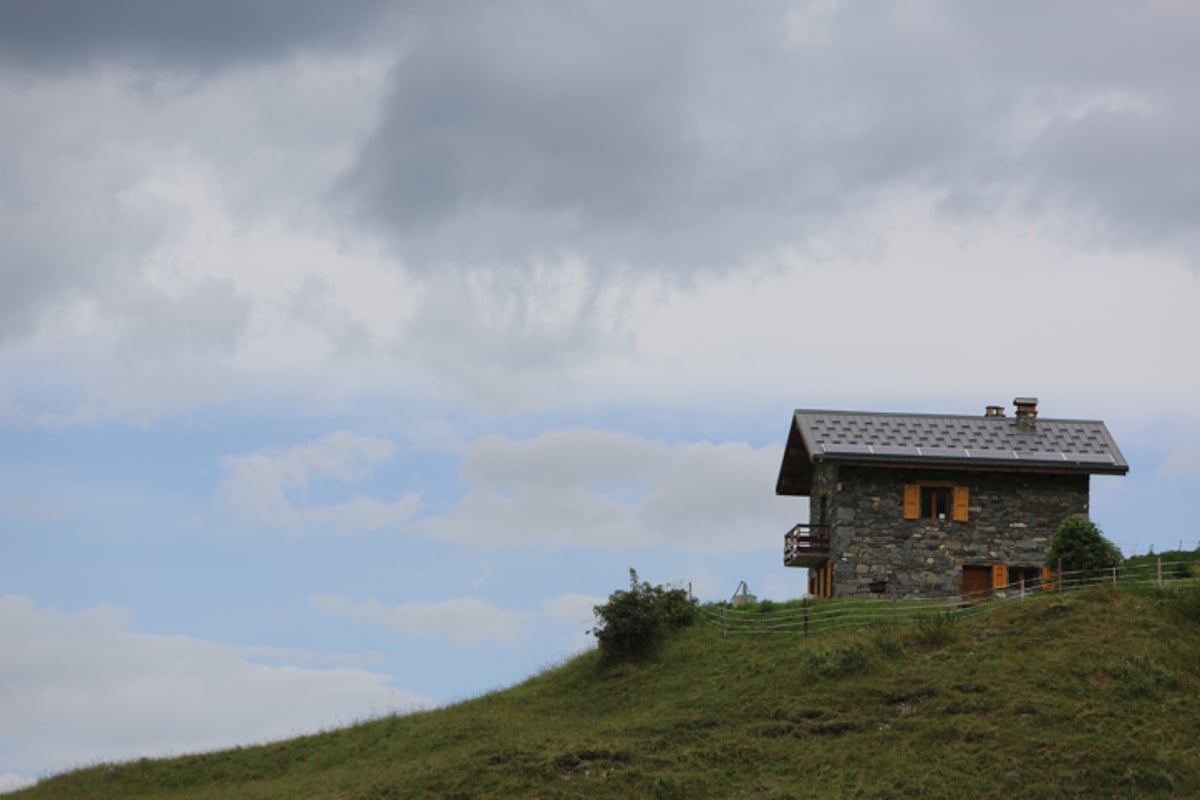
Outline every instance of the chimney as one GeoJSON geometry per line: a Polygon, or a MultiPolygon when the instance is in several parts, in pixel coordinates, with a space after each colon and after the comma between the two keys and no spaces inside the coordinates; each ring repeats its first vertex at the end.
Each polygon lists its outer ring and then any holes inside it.
{"type": "Polygon", "coordinates": [[[1034,397],[1016,397],[1013,402],[1016,407],[1016,421],[1018,430],[1031,431],[1036,429],[1037,406],[1038,400],[1034,397]]]}
{"type": "Polygon", "coordinates": [[[1003,418],[1005,415],[1003,406],[997,405],[988,405],[985,409],[985,417],[990,418],[1003,418]]]}

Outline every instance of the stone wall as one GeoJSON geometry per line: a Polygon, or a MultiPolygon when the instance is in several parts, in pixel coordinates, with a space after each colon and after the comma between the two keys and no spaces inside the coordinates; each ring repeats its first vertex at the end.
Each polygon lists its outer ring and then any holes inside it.
{"type": "Polygon", "coordinates": [[[824,501],[826,523],[831,526],[831,556],[834,566],[834,594],[838,597],[871,595],[873,588],[901,597],[961,594],[963,565],[1042,567],[1052,534],[1066,516],[1088,513],[1089,475],[1033,474],[847,466],[816,464],[810,498],[810,521],[819,525],[824,501]],[[903,519],[903,486],[916,483],[947,483],[970,488],[969,521],[903,519]]]}

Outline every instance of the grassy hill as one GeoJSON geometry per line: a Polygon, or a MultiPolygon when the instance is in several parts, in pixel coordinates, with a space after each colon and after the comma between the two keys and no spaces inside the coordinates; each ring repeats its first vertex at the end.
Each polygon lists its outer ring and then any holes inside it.
{"type": "Polygon", "coordinates": [[[424,797],[619,798],[994,797],[1199,797],[1200,785],[1200,587],[1174,593],[1102,587],[993,604],[967,620],[932,614],[918,623],[806,636],[795,634],[722,638],[720,629],[701,624],[672,638],[657,662],[601,669],[593,652],[533,678],[518,686],[435,712],[381,719],[353,727],[261,747],[84,769],[42,781],[16,798],[341,798],[349,800],[424,797]]]}

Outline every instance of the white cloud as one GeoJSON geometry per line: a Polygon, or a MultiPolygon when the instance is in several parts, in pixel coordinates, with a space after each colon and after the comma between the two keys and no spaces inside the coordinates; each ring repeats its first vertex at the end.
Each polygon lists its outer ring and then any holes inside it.
{"type": "Polygon", "coordinates": [[[1194,447],[1184,447],[1170,453],[1163,462],[1158,471],[1159,475],[1170,478],[1186,477],[1191,478],[1200,478],[1200,448],[1194,447]]]}
{"type": "MultiPolygon", "coordinates": [[[[312,207],[370,125],[390,57],[361,50],[344,56],[303,56],[191,81],[172,75],[105,68],[26,81],[0,76],[0,99],[14,114],[0,150],[0,168],[11,191],[0,196],[0,224],[7,268],[0,276],[0,345],[29,365],[13,384],[16,399],[33,393],[44,404],[48,388],[62,393],[35,413],[45,425],[57,427],[115,419],[145,424],[162,416],[220,404],[233,392],[265,388],[249,376],[259,375],[272,388],[279,361],[360,365],[333,346],[364,321],[392,328],[404,293],[393,291],[397,270],[374,259],[349,256],[312,207]],[[330,272],[340,275],[333,296],[288,305],[289,295],[330,272]],[[354,297],[353,314],[342,320],[346,297],[354,297]],[[317,342],[293,356],[308,337],[317,342]]],[[[328,381],[329,392],[345,381],[328,381]]]]}
{"type": "MultiPolygon", "coordinates": [[[[428,698],[388,686],[389,676],[350,667],[323,669],[261,663],[258,649],[176,636],[138,634],[130,629],[127,614],[105,606],[71,613],[36,607],[28,596],[0,595],[0,708],[0,771],[22,776],[66,769],[101,760],[118,760],[249,744],[289,737],[392,710],[407,711],[434,705],[428,698]]],[[[274,661],[288,654],[271,648],[274,661]]]]}
{"type": "Polygon", "coordinates": [[[377,600],[355,602],[338,595],[318,595],[310,598],[310,605],[316,610],[377,627],[404,636],[443,640],[457,647],[467,647],[485,643],[514,644],[521,640],[526,615],[497,607],[485,600],[472,596],[434,602],[421,602],[389,606],[377,600]]]}
{"type": "Polygon", "coordinates": [[[569,624],[590,624],[594,618],[594,607],[607,602],[607,597],[594,596],[571,593],[543,600],[543,614],[551,621],[569,624]]]}
{"type": "Polygon", "coordinates": [[[237,382],[232,360],[249,321],[250,305],[231,280],[202,277],[183,288],[166,291],[147,282],[131,280],[120,293],[94,303],[95,319],[86,338],[78,347],[95,360],[85,368],[89,376],[81,400],[68,414],[42,413],[37,422],[53,429],[116,418],[146,424],[165,413],[220,402],[237,382]]]}
{"type": "Polygon", "coordinates": [[[712,409],[830,404],[848,408],[880,409],[880,402],[907,402],[915,409],[977,414],[987,402],[1002,402],[1025,391],[1043,397],[1045,415],[1114,418],[1136,408],[1140,417],[1162,414],[1184,417],[1200,402],[1200,383],[1176,366],[1191,361],[1190,344],[1200,339],[1200,317],[1190,311],[1200,303],[1200,275],[1175,256],[1152,250],[1132,252],[1068,246],[1055,236],[1054,227],[1066,223],[1052,214],[1035,223],[1008,214],[956,221],[936,218],[937,197],[921,193],[891,194],[830,230],[825,243],[781,255],[787,269],[759,272],[748,270],[661,295],[640,293],[629,310],[638,345],[636,358],[583,363],[574,381],[591,388],[593,401],[615,403],[625,396],[669,406],[712,409]]]}
{"type": "Polygon", "coordinates": [[[470,443],[464,454],[461,475],[474,488],[448,514],[421,523],[432,535],[481,547],[506,547],[518,545],[570,545],[605,548],[641,547],[666,544],[708,550],[774,548],[801,507],[774,497],[773,488],[782,453],[777,445],[757,449],[740,442],[667,444],[622,433],[576,428],[547,431],[532,439],[521,440],[489,435],[470,443]]]}
{"type": "Polygon", "coordinates": [[[221,461],[227,475],[216,493],[223,505],[255,524],[298,531],[314,529],[348,533],[397,525],[409,519],[422,506],[418,493],[404,494],[394,501],[387,502],[357,494],[341,503],[301,506],[293,501],[291,494],[302,494],[316,481],[330,479],[345,482],[365,479],[377,466],[393,459],[397,446],[389,439],[336,431],[308,444],[227,457],[221,461]]]}

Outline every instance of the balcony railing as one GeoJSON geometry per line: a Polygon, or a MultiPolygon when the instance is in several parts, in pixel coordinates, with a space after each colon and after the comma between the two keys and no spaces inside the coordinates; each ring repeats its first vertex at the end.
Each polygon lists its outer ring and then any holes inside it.
{"type": "Polygon", "coordinates": [[[784,565],[791,567],[807,567],[820,566],[829,558],[830,538],[829,525],[796,524],[785,536],[784,565]]]}

